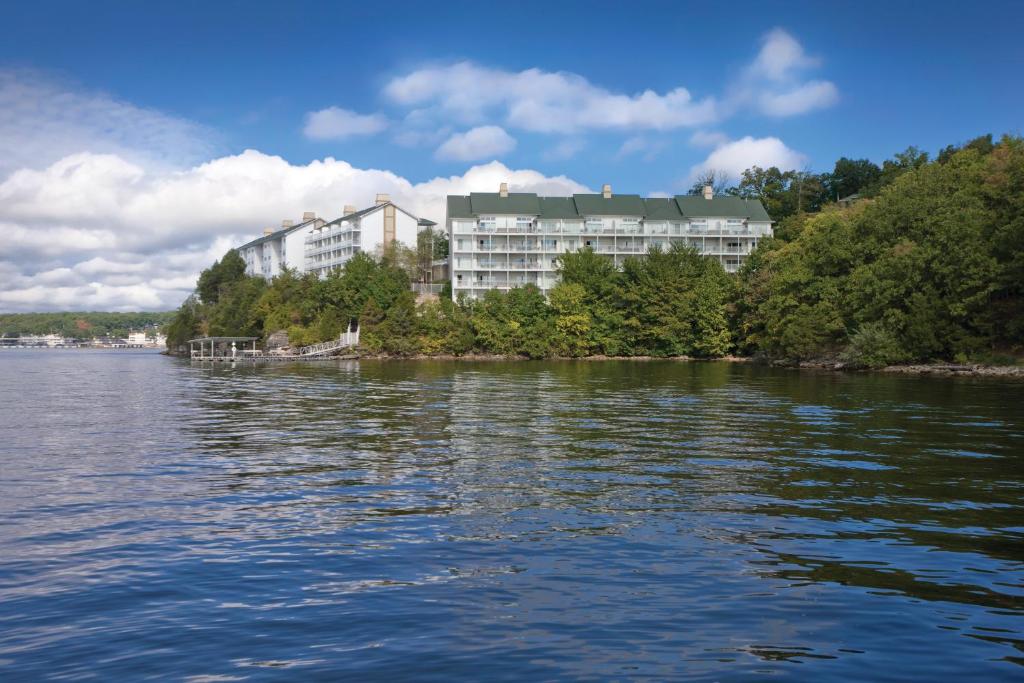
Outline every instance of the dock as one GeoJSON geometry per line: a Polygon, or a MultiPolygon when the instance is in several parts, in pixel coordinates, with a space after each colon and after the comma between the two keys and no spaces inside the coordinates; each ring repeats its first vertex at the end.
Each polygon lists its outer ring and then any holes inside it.
{"type": "Polygon", "coordinates": [[[358,330],[354,332],[350,330],[341,334],[338,339],[311,345],[300,347],[294,352],[284,352],[276,350],[266,352],[256,347],[257,337],[203,337],[189,340],[190,350],[190,360],[198,362],[220,362],[231,363],[248,362],[252,363],[339,360],[351,360],[360,357],[353,351],[359,340],[358,330]]]}

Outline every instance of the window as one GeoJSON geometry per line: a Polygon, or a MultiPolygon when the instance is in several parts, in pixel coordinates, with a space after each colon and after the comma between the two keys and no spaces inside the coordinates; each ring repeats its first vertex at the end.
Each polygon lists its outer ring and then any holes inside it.
{"type": "Polygon", "coordinates": [[[479,219],[479,226],[480,230],[487,231],[492,231],[496,229],[496,218],[493,216],[481,216],[479,219]]]}

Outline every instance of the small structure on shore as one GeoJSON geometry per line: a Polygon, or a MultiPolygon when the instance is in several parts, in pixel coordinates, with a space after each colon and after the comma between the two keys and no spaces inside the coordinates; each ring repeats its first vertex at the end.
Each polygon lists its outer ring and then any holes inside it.
{"type": "Polygon", "coordinates": [[[262,355],[262,351],[256,348],[257,337],[226,337],[205,337],[189,340],[191,358],[195,360],[229,360],[237,358],[250,358],[262,355]]]}
{"type": "Polygon", "coordinates": [[[353,352],[359,343],[359,328],[350,324],[346,332],[341,333],[337,339],[297,348],[285,347],[270,349],[265,353],[256,346],[257,337],[203,337],[189,340],[190,356],[193,361],[214,361],[229,362],[237,360],[310,360],[349,359],[357,357],[353,352]]]}

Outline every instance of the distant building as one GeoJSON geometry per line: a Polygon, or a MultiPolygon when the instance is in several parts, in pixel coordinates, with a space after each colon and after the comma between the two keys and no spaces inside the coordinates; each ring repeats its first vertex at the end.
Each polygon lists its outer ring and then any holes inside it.
{"type": "Polygon", "coordinates": [[[237,250],[246,265],[246,273],[270,279],[280,274],[286,266],[301,273],[313,272],[323,275],[332,270],[341,267],[358,252],[375,254],[394,242],[416,249],[418,231],[435,225],[432,221],[419,218],[393,203],[388,194],[378,194],[374,206],[359,210],[350,205],[345,207],[342,217],[329,222],[317,217],[313,212],[304,212],[302,221],[296,224],[286,219],[279,230],[266,229],[263,236],[241,246],[237,250]]]}
{"type": "Polygon", "coordinates": [[[609,258],[618,267],[627,257],[645,254],[652,245],[666,249],[679,242],[719,261],[728,272],[736,272],[761,239],[772,235],[772,221],[759,201],[729,196],[714,196],[711,187],[705,187],[702,195],[678,195],[673,198],[642,198],[638,195],[613,195],[609,185],[604,186],[601,194],[577,194],[570,197],[541,197],[532,193],[509,193],[507,183],[502,183],[499,192],[448,196],[446,225],[450,242],[450,265],[453,297],[463,294],[474,299],[488,289],[505,289],[533,283],[546,293],[558,281],[558,259],[562,254],[588,248],[609,258]]]}
{"type": "Polygon", "coordinates": [[[147,346],[148,340],[145,332],[130,332],[126,340],[127,346],[132,347],[141,348],[147,346]]]}
{"type": "Polygon", "coordinates": [[[283,220],[280,230],[266,229],[263,236],[239,247],[237,251],[246,264],[246,274],[260,276],[270,279],[280,274],[285,267],[303,272],[305,260],[305,235],[312,229],[323,225],[325,221],[316,217],[314,212],[304,212],[302,221],[295,225],[291,220],[283,220]]]}
{"type": "Polygon", "coordinates": [[[305,257],[302,270],[322,275],[341,267],[357,253],[364,252],[375,254],[395,242],[413,249],[417,247],[417,235],[424,221],[391,202],[388,194],[377,194],[374,206],[361,210],[349,205],[344,208],[344,215],[330,222],[315,226],[304,235],[305,257]]]}

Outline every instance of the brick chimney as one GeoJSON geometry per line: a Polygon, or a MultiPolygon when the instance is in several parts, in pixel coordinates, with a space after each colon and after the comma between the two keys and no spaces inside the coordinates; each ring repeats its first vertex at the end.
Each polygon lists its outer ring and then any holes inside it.
{"type": "Polygon", "coordinates": [[[303,215],[302,221],[307,222],[315,219],[316,217],[315,212],[304,212],[303,215]]]}
{"type": "Polygon", "coordinates": [[[390,203],[390,198],[389,194],[384,193],[380,193],[376,195],[375,205],[379,206],[385,204],[390,203]]]}
{"type": "Polygon", "coordinates": [[[612,192],[610,184],[604,184],[602,188],[602,194],[603,198],[607,199],[612,197],[612,192]]]}
{"type": "Polygon", "coordinates": [[[508,182],[501,182],[499,188],[499,196],[503,198],[508,198],[508,182]]]}
{"type": "Polygon", "coordinates": [[[704,199],[709,200],[713,199],[713,188],[710,184],[704,186],[703,191],[703,195],[704,199]]]}
{"type": "Polygon", "coordinates": [[[292,227],[293,223],[293,221],[289,219],[284,219],[281,224],[282,228],[287,228],[292,227]]]}
{"type": "Polygon", "coordinates": [[[268,227],[269,228],[264,228],[263,233],[264,236],[268,236],[272,234],[274,231],[273,229],[268,227]]]}
{"type": "Polygon", "coordinates": [[[343,209],[343,217],[357,212],[356,206],[352,205],[345,205],[343,209]]]}

